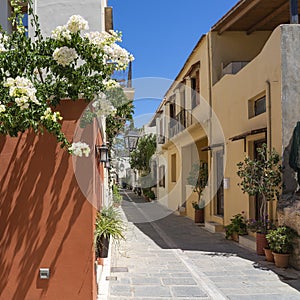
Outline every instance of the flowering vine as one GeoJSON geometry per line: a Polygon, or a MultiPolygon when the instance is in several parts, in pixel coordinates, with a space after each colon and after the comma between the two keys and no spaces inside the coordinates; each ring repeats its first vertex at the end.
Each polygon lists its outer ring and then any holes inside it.
{"type": "Polygon", "coordinates": [[[71,145],[61,130],[61,123],[62,117],[58,110],[61,99],[75,100],[82,98],[89,102],[96,100],[96,106],[106,114],[116,113],[114,108],[101,96],[110,87],[115,87],[118,85],[110,78],[115,70],[126,69],[129,62],[133,60],[132,55],[118,45],[121,40],[121,34],[113,31],[109,32],[82,32],[88,30],[88,22],[78,15],[71,16],[67,23],[54,29],[50,37],[43,37],[40,30],[38,19],[31,8],[32,0],[28,1],[31,25],[35,30],[35,39],[26,37],[25,32],[26,30],[22,23],[22,16],[20,7],[24,1],[16,0],[11,2],[13,13],[11,20],[16,29],[11,35],[1,31],[0,35],[0,134],[15,136],[24,131],[31,128],[36,132],[41,132],[45,130],[57,137],[58,142],[71,153],[80,156],[87,156],[89,146],[81,142],[71,145]]]}

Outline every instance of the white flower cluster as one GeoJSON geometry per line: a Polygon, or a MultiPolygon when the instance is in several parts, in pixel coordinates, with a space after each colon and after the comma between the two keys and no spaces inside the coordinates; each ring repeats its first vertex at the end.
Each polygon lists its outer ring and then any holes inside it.
{"type": "Polygon", "coordinates": [[[70,153],[76,156],[82,157],[84,155],[86,157],[88,157],[91,151],[89,145],[83,142],[74,142],[76,143],[72,143],[71,147],[69,147],[69,149],[70,153]]]}
{"type": "Polygon", "coordinates": [[[78,56],[76,50],[72,48],[69,48],[65,46],[58,48],[56,48],[53,54],[53,57],[56,62],[64,67],[70,64],[76,59],[78,58],[78,56]]]}
{"type": "Polygon", "coordinates": [[[120,86],[119,82],[117,82],[117,81],[113,79],[108,79],[110,80],[103,80],[103,84],[104,84],[106,90],[109,90],[115,88],[119,88],[120,86]]]}
{"type": "Polygon", "coordinates": [[[5,87],[9,87],[9,94],[10,96],[15,98],[15,103],[16,101],[17,106],[19,106],[21,110],[29,108],[30,102],[40,105],[40,103],[37,99],[35,93],[36,95],[36,90],[30,80],[26,78],[18,76],[14,79],[12,78],[8,78],[4,84],[5,87]]]}
{"type": "Polygon", "coordinates": [[[6,108],[4,104],[1,104],[1,101],[0,103],[0,113],[2,113],[6,111],[6,108]]]}
{"type": "Polygon", "coordinates": [[[41,120],[49,120],[55,122],[59,121],[57,120],[62,120],[62,118],[59,112],[52,112],[51,108],[48,107],[45,111],[43,116],[41,116],[41,120]]]}
{"type": "Polygon", "coordinates": [[[121,70],[126,69],[129,62],[134,60],[134,58],[128,51],[116,44],[116,42],[120,42],[122,41],[121,37],[119,33],[111,30],[110,33],[104,32],[91,32],[86,34],[85,37],[89,39],[90,43],[104,50],[105,54],[105,60],[116,64],[117,69],[121,70]]]}
{"type": "Polygon", "coordinates": [[[8,36],[4,34],[0,33],[0,52],[4,52],[8,50],[5,48],[5,47],[4,43],[7,42],[8,38],[8,36]]]}
{"type": "Polygon", "coordinates": [[[101,48],[105,46],[106,45],[110,45],[116,42],[121,42],[122,40],[120,35],[116,32],[112,30],[109,33],[105,31],[101,32],[94,32],[86,33],[85,36],[89,41],[92,44],[97,46],[101,48]]]}
{"type": "Polygon", "coordinates": [[[54,39],[60,41],[67,40],[71,40],[71,32],[67,29],[66,25],[62,26],[59,26],[55,29],[52,31],[51,36],[54,39]]]}
{"type": "Polygon", "coordinates": [[[75,33],[76,33],[82,30],[88,30],[89,28],[88,23],[84,18],[79,15],[72,15],[67,23],[67,28],[70,32],[75,33]]]}
{"type": "Polygon", "coordinates": [[[107,100],[105,95],[104,94],[97,97],[92,104],[93,107],[97,115],[98,116],[102,115],[106,116],[111,115],[115,115],[117,110],[112,104],[109,100],[107,100]]]}
{"type": "Polygon", "coordinates": [[[119,70],[124,70],[128,66],[129,62],[134,60],[134,57],[125,49],[119,46],[119,45],[115,43],[111,45],[105,45],[104,47],[104,51],[106,55],[105,57],[108,61],[116,64],[116,69],[119,70]]]}

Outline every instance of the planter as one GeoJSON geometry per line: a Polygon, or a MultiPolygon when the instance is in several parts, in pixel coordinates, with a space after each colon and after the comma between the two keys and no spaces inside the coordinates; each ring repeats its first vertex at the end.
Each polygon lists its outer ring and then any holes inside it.
{"type": "Polygon", "coordinates": [[[195,209],[195,223],[204,223],[204,209],[195,209]]]}
{"type": "Polygon", "coordinates": [[[104,236],[102,236],[97,239],[97,252],[96,254],[97,258],[106,258],[108,256],[109,244],[109,238],[104,238],[104,236]]]}
{"type": "Polygon", "coordinates": [[[265,248],[264,247],[264,251],[266,259],[268,262],[274,262],[274,256],[271,249],[265,248]]]}
{"type": "Polygon", "coordinates": [[[256,251],[258,255],[265,255],[264,248],[266,248],[268,247],[268,243],[266,238],[266,234],[258,233],[256,233],[256,251]]]}
{"type": "Polygon", "coordinates": [[[290,254],[281,254],[273,252],[275,264],[276,267],[283,268],[287,268],[289,264],[289,258],[290,254]]]}
{"type": "Polygon", "coordinates": [[[237,232],[233,232],[231,235],[231,239],[236,242],[239,242],[239,234],[237,232]]]}

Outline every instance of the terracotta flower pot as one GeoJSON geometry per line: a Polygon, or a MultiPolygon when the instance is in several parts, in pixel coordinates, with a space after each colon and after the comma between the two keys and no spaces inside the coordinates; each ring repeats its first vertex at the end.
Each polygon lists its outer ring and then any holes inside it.
{"type": "Polygon", "coordinates": [[[265,255],[264,248],[267,248],[268,244],[266,237],[266,234],[258,233],[256,233],[256,251],[258,255],[265,255]]]}
{"type": "Polygon", "coordinates": [[[204,223],[204,209],[195,209],[195,223],[204,223]]]}
{"type": "Polygon", "coordinates": [[[264,247],[265,257],[266,255],[266,260],[269,262],[274,262],[274,256],[271,249],[265,248],[264,247]]]}
{"type": "Polygon", "coordinates": [[[233,232],[231,235],[231,239],[234,241],[239,242],[239,234],[237,232],[233,232]]]}
{"type": "Polygon", "coordinates": [[[276,267],[283,268],[287,268],[289,263],[289,258],[290,254],[281,254],[273,252],[275,264],[276,267]]]}

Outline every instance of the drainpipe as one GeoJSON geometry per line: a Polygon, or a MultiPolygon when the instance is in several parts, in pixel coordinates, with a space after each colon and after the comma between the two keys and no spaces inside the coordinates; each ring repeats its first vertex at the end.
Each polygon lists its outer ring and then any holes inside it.
{"type": "MultiPolygon", "coordinates": [[[[212,75],[211,56],[212,52],[211,47],[211,33],[210,31],[207,35],[207,47],[208,67],[208,71],[209,95],[209,119],[208,142],[211,143],[212,139],[212,89],[212,75]]],[[[215,176],[215,174],[213,174],[212,165],[214,165],[214,161],[212,164],[212,151],[210,151],[210,177],[215,176]]],[[[214,206],[212,205],[212,201],[210,201],[210,217],[214,215],[214,206]]],[[[210,194],[209,192],[210,197],[212,197],[211,188],[210,189],[210,194]]],[[[210,183],[214,183],[212,179],[210,183]]]]}
{"type": "MultiPolygon", "coordinates": [[[[267,147],[271,152],[272,146],[272,132],[271,128],[272,124],[271,113],[271,84],[269,80],[266,80],[266,86],[267,84],[266,93],[266,100],[267,118],[267,147]]],[[[267,202],[268,210],[268,214],[273,217],[273,207],[272,202],[268,203],[267,202]]]]}
{"type": "Polygon", "coordinates": [[[269,80],[266,80],[266,86],[267,84],[266,93],[266,97],[267,121],[267,146],[270,151],[272,148],[272,133],[271,128],[272,124],[271,113],[271,84],[269,80]]]}

